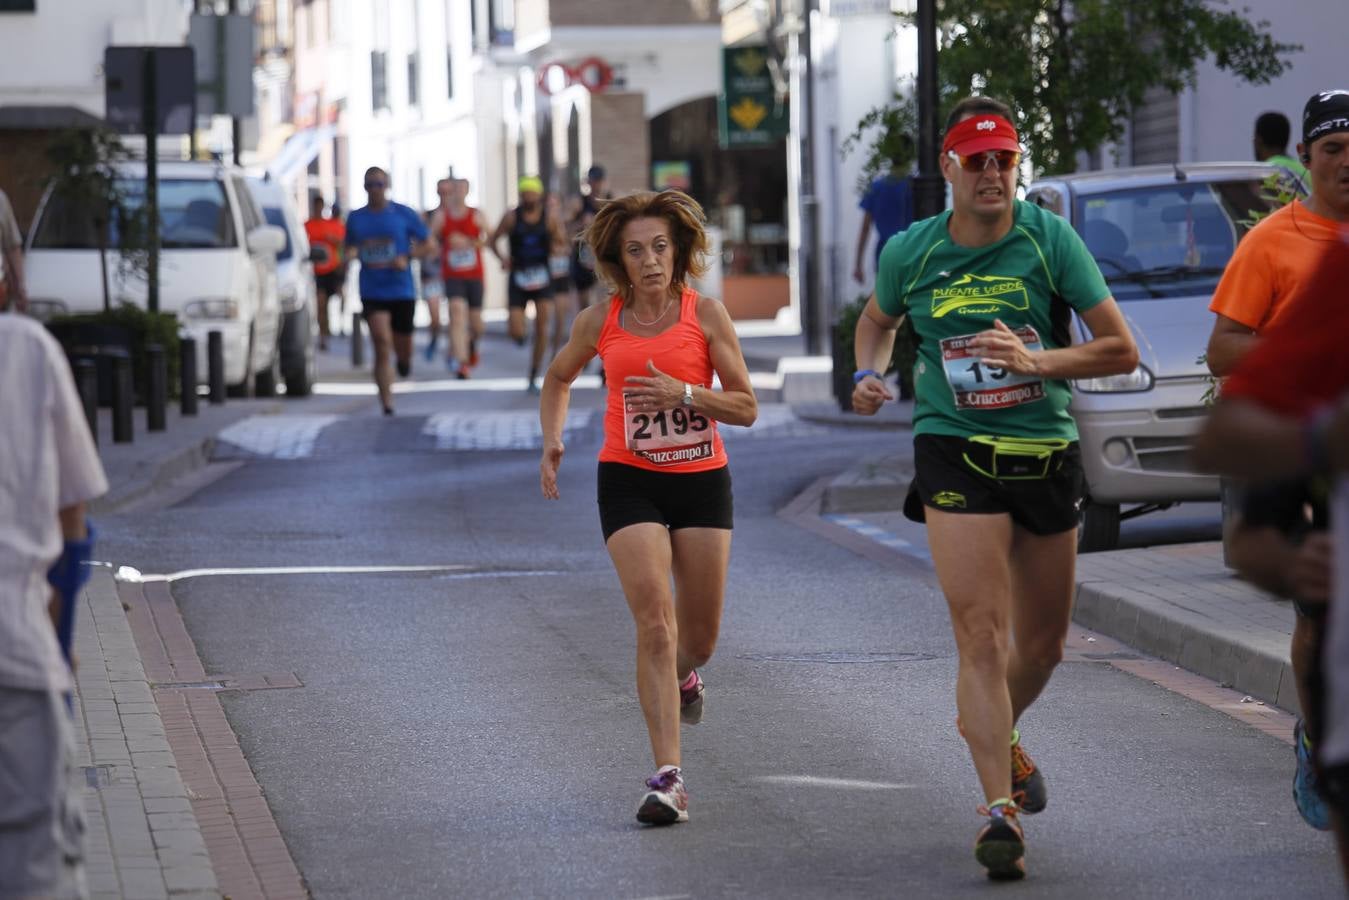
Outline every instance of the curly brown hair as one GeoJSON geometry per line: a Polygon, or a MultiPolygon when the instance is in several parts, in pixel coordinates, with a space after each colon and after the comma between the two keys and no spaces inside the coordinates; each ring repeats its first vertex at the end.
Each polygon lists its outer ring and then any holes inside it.
{"type": "Polygon", "coordinates": [[[671,290],[682,290],[687,277],[701,277],[709,269],[705,258],[711,247],[705,229],[706,217],[702,207],[692,198],[676,189],[658,192],[635,192],[622,197],[603,202],[581,239],[588,243],[595,257],[597,274],[626,301],[631,299],[632,290],[621,256],[622,231],[630,221],[643,218],[663,219],[669,222],[674,250],[674,267],[671,290]]]}

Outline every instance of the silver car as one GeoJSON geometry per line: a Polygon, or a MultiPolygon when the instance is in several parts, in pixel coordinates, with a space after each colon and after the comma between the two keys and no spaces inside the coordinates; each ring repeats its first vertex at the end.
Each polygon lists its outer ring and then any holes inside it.
{"type": "MultiPolygon", "coordinates": [[[[1218,479],[1191,470],[1189,447],[1207,411],[1204,397],[1211,384],[1202,358],[1214,320],[1207,305],[1235,245],[1252,223],[1252,215],[1272,209],[1263,184],[1267,176],[1284,171],[1256,163],[1209,163],[1130,168],[1046,178],[1029,186],[1026,199],[1068,218],[1095,258],[1138,342],[1141,365],[1128,375],[1073,381],[1071,408],[1079,427],[1088,498],[1083,507],[1080,549],[1110,549],[1118,543],[1120,521],[1184,501],[1215,501],[1219,495],[1218,479]]],[[[1089,338],[1081,319],[1073,319],[1073,341],[1089,338]]]]}

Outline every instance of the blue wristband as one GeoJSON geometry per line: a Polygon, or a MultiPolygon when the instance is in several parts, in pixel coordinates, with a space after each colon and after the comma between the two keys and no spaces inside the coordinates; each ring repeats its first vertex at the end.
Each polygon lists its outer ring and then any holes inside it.
{"type": "Polygon", "coordinates": [[[62,597],[61,613],[56,627],[58,642],[65,656],[69,662],[74,630],[76,601],[80,590],[89,578],[90,572],[88,565],[98,533],[92,524],[87,524],[87,536],[82,540],[65,540],[63,552],[47,573],[47,581],[62,597]]]}
{"type": "Polygon", "coordinates": [[[854,384],[858,384],[865,378],[869,376],[874,376],[879,379],[883,380],[883,379],[880,373],[873,369],[864,369],[856,372],[853,377],[854,384]]]}

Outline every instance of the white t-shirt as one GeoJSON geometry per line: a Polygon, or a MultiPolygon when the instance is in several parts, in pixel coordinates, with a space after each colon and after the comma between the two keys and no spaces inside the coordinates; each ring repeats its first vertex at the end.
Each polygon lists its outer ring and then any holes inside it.
{"type": "Polygon", "coordinates": [[[53,593],[45,575],[64,550],[58,515],[60,509],[91,500],[106,492],[108,483],[87,425],[68,362],[59,344],[40,324],[20,315],[0,315],[0,687],[41,690],[70,688],[70,674],[60,652],[47,606],[53,593]]]}

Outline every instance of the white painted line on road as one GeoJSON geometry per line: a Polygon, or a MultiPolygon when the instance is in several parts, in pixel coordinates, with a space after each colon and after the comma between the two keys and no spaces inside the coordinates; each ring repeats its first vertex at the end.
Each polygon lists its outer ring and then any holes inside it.
{"type": "Polygon", "coordinates": [[[279,459],[298,459],[310,456],[317,438],[323,429],[340,419],[337,415],[276,414],[250,416],[232,424],[219,433],[218,439],[254,454],[279,459]]]}
{"type": "MultiPolygon", "coordinates": [[[[428,417],[421,432],[432,438],[438,450],[519,450],[540,449],[544,442],[538,413],[530,410],[515,411],[483,411],[440,413],[428,417]]],[[[590,426],[595,411],[586,409],[568,411],[563,430],[563,440],[568,441],[578,432],[590,426]]]]}
{"type": "Polygon", "coordinates": [[[803,775],[775,775],[758,777],[753,780],[775,784],[837,788],[857,790],[895,790],[912,789],[914,785],[861,780],[803,775]]]}
{"type": "MultiPolygon", "coordinates": [[[[262,576],[330,574],[373,574],[446,573],[439,576],[440,579],[460,579],[551,576],[566,574],[565,570],[509,570],[487,569],[466,565],[424,565],[420,566],[307,566],[197,569],[165,574],[145,574],[131,566],[121,566],[114,573],[115,581],[131,583],[168,583],[200,577],[257,575],[262,576]]],[[[91,561],[88,565],[111,567],[111,563],[91,561]]]]}

